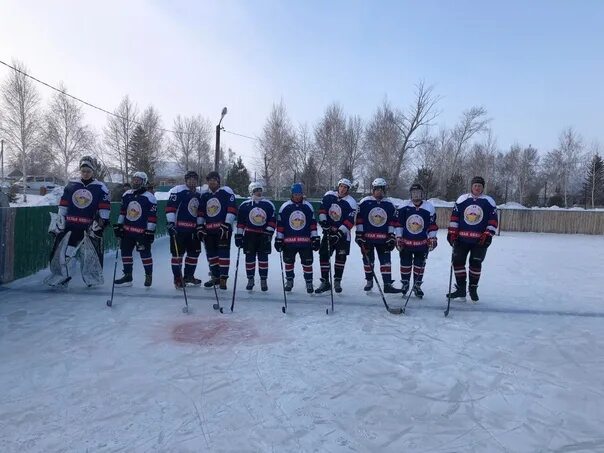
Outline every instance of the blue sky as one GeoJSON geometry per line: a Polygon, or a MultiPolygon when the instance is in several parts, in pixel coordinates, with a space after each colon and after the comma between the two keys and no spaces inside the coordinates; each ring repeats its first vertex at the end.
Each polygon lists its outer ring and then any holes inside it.
{"type": "MultiPolygon", "coordinates": [[[[481,2],[477,1],[375,2],[217,1],[206,2],[108,1],[99,3],[68,1],[53,3],[0,0],[0,16],[10,18],[0,30],[0,60],[17,58],[25,62],[32,73],[53,83],[63,80],[74,94],[112,110],[126,92],[142,107],[153,103],[160,111],[168,128],[176,114],[201,114],[216,122],[223,104],[230,109],[223,125],[228,129],[248,135],[258,135],[273,102],[283,99],[295,124],[305,122],[313,126],[329,103],[339,101],[347,114],[359,114],[367,120],[386,96],[395,106],[406,106],[412,99],[414,84],[421,80],[435,86],[435,92],[441,95],[439,125],[452,126],[463,110],[479,104],[488,110],[499,146],[505,149],[515,142],[545,151],[555,146],[559,132],[573,125],[588,143],[596,139],[604,145],[604,87],[604,1],[553,2],[481,2]]],[[[222,140],[254,165],[254,142],[226,134],[222,140]]],[[[104,116],[87,110],[88,120],[102,127],[104,116]]]]}

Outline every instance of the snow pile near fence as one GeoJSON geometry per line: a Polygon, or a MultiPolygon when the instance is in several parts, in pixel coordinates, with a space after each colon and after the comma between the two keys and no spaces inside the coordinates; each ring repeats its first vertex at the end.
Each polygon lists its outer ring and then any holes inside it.
{"type": "Polygon", "coordinates": [[[501,204],[497,206],[500,209],[530,209],[521,204],[516,202],[506,202],[508,203],[501,204]]]}

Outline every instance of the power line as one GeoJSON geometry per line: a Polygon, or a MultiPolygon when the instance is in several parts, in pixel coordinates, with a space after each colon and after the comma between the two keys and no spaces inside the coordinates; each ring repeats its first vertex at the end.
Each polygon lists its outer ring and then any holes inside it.
{"type": "MultiPolygon", "coordinates": [[[[23,71],[1,60],[0,61],[1,64],[35,81],[53,90],[71,98],[81,103],[107,114],[122,120],[131,122],[141,126],[145,126],[141,122],[124,117],[88,102],[66,92],[23,71]]],[[[175,131],[170,129],[160,128],[155,128],[161,131],[176,134],[194,135],[197,134],[193,132],[175,131]]],[[[254,140],[257,140],[257,138],[229,131],[224,130],[224,132],[254,140]]]]}

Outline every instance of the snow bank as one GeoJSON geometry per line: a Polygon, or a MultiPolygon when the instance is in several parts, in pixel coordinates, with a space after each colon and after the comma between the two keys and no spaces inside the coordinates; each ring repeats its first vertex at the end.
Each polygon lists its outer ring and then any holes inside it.
{"type": "Polygon", "coordinates": [[[514,202],[509,202],[507,203],[501,204],[497,206],[500,209],[530,209],[521,204],[520,203],[514,202]]]}
{"type": "Polygon", "coordinates": [[[436,207],[453,207],[455,203],[453,202],[444,201],[444,200],[437,198],[431,198],[427,201],[429,201],[436,207]]]}

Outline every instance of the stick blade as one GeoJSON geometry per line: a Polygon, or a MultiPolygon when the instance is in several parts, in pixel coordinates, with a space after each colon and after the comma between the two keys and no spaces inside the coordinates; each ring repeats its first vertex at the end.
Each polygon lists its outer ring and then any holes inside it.
{"type": "Polygon", "coordinates": [[[111,300],[108,300],[107,299],[106,304],[108,307],[112,307],[112,302],[111,300]]]}
{"type": "Polygon", "coordinates": [[[395,314],[399,315],[403,313],[403,311],[401,307],[397,307],[395,308],[389,308],[388,310],[391,314],[395,314]]]}

